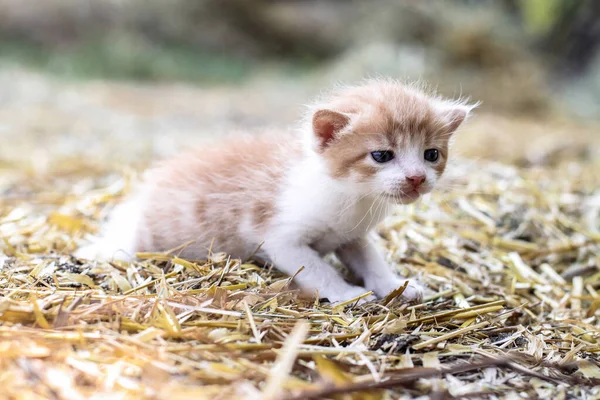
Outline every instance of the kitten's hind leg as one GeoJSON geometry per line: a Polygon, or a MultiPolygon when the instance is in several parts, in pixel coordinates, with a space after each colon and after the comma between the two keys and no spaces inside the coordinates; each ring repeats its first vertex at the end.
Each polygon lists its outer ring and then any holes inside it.
{"type": "Polygon", "coordinates": [[[131,261],[135,258],[135,254],[139,249],[135,248],[138,241],[139,227],[142,218],[141,209],[142,205],[138,198],[134,197],[116,206],[110,215],[109,219],[103,227],[99,236],[91,243],[78,249],[74,254],[75,257],[90,260],[116,260],[131,261]]]}
{"type": "Polygon", "coordinates": [[[78,248],[73,254],[74,257],[86,260],[98,260],[107,261],[111,260],[132,261],[135,259],[135,255],[123,249],[119,249],[113,243],[108,243],[103,239],[98,240],[100,241],[78,248]]]}

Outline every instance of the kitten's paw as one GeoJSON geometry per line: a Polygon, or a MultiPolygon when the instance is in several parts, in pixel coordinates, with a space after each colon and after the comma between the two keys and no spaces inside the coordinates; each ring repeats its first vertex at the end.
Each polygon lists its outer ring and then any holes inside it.
{"type": "Polygon", "coordinates": [[[99,254],[99,250],[97,245],[93,244],[91,244],[86,246],[78,248],[73,254],[73,256],[80,259],[89,260],[93,260],[97,258],[99,254]]]}
{"type": "MultiPolygon", "coordinates": [[[[327,298],[330,303],[338,303],[347,301],[353,299],[366,293],[370,291],[362,287],[348,285],[347,287],[341,288],[337,290],[327,290],[319,294],[321,298],[327,298]]],[[[366,302],[375,300],[377,298],[373,295],[369,295],[358,300],[358,304],[362,304],[366,302]]]]}
{"type": "MultiPolygon", "coordinates": [[[[422,302],[426,288],[422,285],[414,280],[408,279],[409,283],[402,294],[402,298],[408,300],[406,301],[422,302]]],[[[401,280],[404,281],[406,280],[401,280]]]]}
{"type": "Polygon", "coordinates": [[[369,288],[380,298],[383,298],[393,291],[404,285],[407,280],[408,284],[401,296],[401,298],[407,301],[421,302],[426,288],[414,280],[398,277],[394,277],[394,279],[384,280],[371,285],[365,285],[369,288]]]}
{"type": "Polygon", "coordinates": [[[109,260],[132,261],[135,260],[133,256],[123,250],[114,250],[118,247],[102,242],[89,244],[76,250],[72,255],[76,258],[87,260],[100,260],[104,261],[109,260]]]}

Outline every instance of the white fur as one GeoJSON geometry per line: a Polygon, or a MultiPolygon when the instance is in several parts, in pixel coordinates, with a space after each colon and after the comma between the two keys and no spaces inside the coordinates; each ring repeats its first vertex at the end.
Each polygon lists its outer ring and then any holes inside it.
{"type": "Polygon", "coordinates": [[[120,260],[129,261],[135,259],[135,246],[138,239],[137,234],[140,222],[143,198],[141,194],[131,198],[125,202],[117,206],[111,213],[110,219],[103,228],[99,239],[91,244],[78,249],[73,255],[85,259],[120,260]]]}

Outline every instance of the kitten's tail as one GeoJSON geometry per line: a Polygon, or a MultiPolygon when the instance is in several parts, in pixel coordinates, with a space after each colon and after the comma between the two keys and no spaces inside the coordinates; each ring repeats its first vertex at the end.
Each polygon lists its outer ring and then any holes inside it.
{"type": "Polygon", "coordinates": [[[132,198],[119,205],[112,211],[106,224],[103,228],[99,237],[90,244],[80,248],[73,254],[75,257],[90,260],[118,260],[131,261],[135,259],[137,239],[137,234],[141,217],[141,206],[139,203],[139,198],[132,198]]]}

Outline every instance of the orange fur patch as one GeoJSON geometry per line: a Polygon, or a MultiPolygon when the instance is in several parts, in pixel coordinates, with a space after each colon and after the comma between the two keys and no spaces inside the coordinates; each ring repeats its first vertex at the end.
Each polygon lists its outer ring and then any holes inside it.
{"type": "Polygon", "coordinates": [[[237,249],[244,240],[235,235],[242,220],[246,217],[259,232],[264,229],[274,214],[274,203],[287,162],[297,158],[302,150],[300,141],[292,137],[283,138],[279,135],[248,135],[208,146],[164,163],[148,173],[150,189],[141,228],[150,232],[151,243],[140,241],[140,251],[168,250],[190,241],[196,242],[190,247],[207,249],[214,240],[213,251],[237,249]]]}

